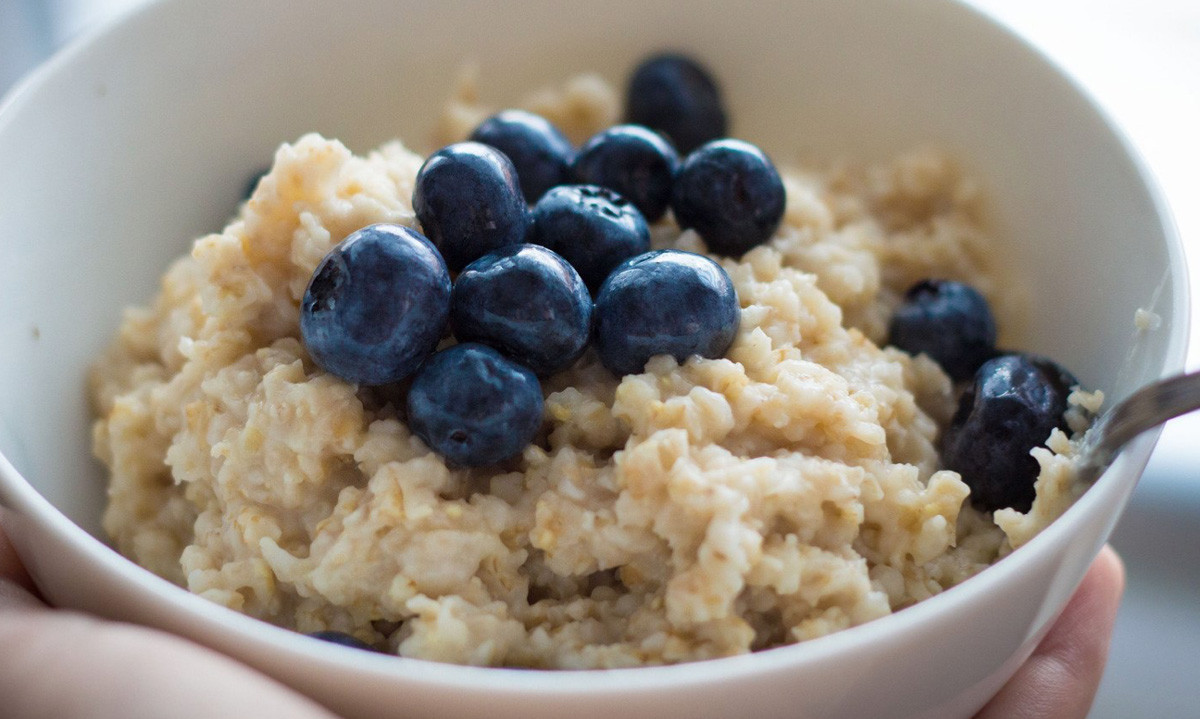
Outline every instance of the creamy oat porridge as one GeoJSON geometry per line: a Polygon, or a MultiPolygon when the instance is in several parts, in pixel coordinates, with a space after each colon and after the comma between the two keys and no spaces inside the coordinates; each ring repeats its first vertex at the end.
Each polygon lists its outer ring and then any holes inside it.
{"type": "MultiPolygon", "coordinates": [[[[112,472],[104,526],[123,555],[216,603],[300,632],[340,631],[399,655],[458,663],[560,668],[614,667],[687,661],[742,653],[813,638],[892,613],[961,582],[1024,543],[1064,511],[1084,488],[1073,482],[1071,438],[1058,429],[1034,455],[1041,468],[1031,511],[978,512],[957,472],[939,469],[938,438],[956,409],[953,383],[932,360],[884,347],[890,315],[907,286],[932,276],[969,281],[990,300],[1002,324],[1014,311],[992,264],[978,190],[947,155],[919,150],[876,168],[785,169],[786,213],[772,240],[737,259],[714,257],[732,278],[741,306],[741,327],[724,359],[656,357],[641,374],[613,377],[590,351],[572,367],[543,380],[545,407],[542,431],[517,459],[498,466],[456,470],[411,434],[402,418],[401,387],[359,388],[317,368],[299,338],[299,304],[314,269],[336,242],[374,222],[418,227],[410,201],[421,157],[395,141],[359,158],[335,140],[309,135],[279,148],[273,168],[224,231],[203,238],[168,270],[152,305],[127,311],[114,344],[94,366],[95,452],[112,472]]],[[[525,102],[579,141],[615,121],[619,100],[602,80],[585,76],[525,102]]],[[[443,116],[438,140],[458,141],[488,113],[467,80],[443,116]]],[[[653,247],[705,251],[695,231],[680,231],[668,217],[652,226],[653,247]]],[[[1077,433],[1100,394],[1075,391],[1068,419],[1077,433]]]]}

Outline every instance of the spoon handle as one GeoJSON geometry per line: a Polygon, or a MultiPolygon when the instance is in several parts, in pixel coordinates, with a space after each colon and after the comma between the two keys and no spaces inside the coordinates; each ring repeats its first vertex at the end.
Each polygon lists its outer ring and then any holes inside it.
{"type": "Polygon", "coordinates": [[[1109,465],[1120,448],[1143,432],[1172,419],[1200,408],[1200,372],[1193,372],[1158,381],[1141,388],[1101,416],[1084,441],[1082,471],[1092,471],[1097,475],[1109,465]]]}

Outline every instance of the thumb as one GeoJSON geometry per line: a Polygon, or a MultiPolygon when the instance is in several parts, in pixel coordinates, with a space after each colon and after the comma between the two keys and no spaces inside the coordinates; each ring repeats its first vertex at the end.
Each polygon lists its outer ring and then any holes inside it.
{"type": "Polygon", "coordinates": [[[183,718],[251,716],[284,716],[299,719],[336,719],[328,711],[273,680],[218,653],[164,633],[140,627],[95,619],[78,613],[50,609],[35,596],[33,586],[4,534],[0,531],[0,697],[4,697],[2,715],[9,719],[156,719],[166,716],[183,718]]]}
{"type": "Polygon", "coordinates": [[[1107,545],[1100,553],[1061,615],[1031,657],[978,715],[975,719],[1083,719],[1088,713],[1103,673],[1117,612],[1124,586],[1124,567],[1116,553],[1107,545]]]}

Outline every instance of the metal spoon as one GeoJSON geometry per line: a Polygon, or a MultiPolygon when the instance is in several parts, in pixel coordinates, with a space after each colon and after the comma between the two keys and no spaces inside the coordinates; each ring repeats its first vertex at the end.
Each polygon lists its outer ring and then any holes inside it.
{"type": "Polygon", "coordinates": [[[1128,442],[1140,434],[1169,420],[1200,408],[1200,372],[1193,372],[1154,382],[1141,388],[1102,414],[1085,435],[1080,451],[1079,478],[1088,483],[1095,481],[1112,462],[1119,450],[1128,442]]]}

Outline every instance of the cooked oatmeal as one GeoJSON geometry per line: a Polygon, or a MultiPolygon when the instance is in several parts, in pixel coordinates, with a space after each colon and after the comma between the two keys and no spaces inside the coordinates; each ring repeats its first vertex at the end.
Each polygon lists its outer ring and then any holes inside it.
{"type": "MultiPolygon", "coordinates": [[[[147,307],[128,309],[113,345],[94,367],[95,451],[112,472],[104,525],[120,552],[153,571],[219,604],[297,631],[339,630],[401,655],[468,664],[568,668],[612,667],[687,661],[741,653],[817,637],[900,610],[980,572],[1054,520],[1081,491],[1070,469],[1074,443],[1058,430],[1035,455],[1042,468],[1032,511],[976,512],[957,473],[940,470],[936,442],[955,406],[952,383],[933,361],[881,346],[891,310],[910,283],[932,276],[969,281],[992,301],[1002,324],[1011,307],[991,259],[979,188],[943,153],[923,149],[868,168],[783,169],[788,201],[783,223],[772,240],[737,260],[716,258],[732,277],[742,307],[740,332],[724,359],[653,359],[642,374],[614,377],[590,354],[546,382],[543,432],[520,458],[498,468],[451,469],[404,426],[402,387],[359,388],[323,372],[311,362],[298,336],[299,303],[313,269],[334,244],[362,226],[384,222],[418,227],[409,201],[422,158],[396,141],[360,157],[336,141],[310,134],[280,148],[273,168],[225,230],[202,238],[166,272],[158,297],[147,307]]],[[[614,120],[616,95],[602,80],[586,77],[528,100],[576,141],[614,120]]],[[[462,140],[487,112],[467,81],[439,124],[440,141],[462,140]]],[[[681,232],[668,217],[653,227],[653,247],[705,251],[694,231],[681,232]]],[[[1073,429],[1100,396],[1076,391],[1073,429]]]]}

